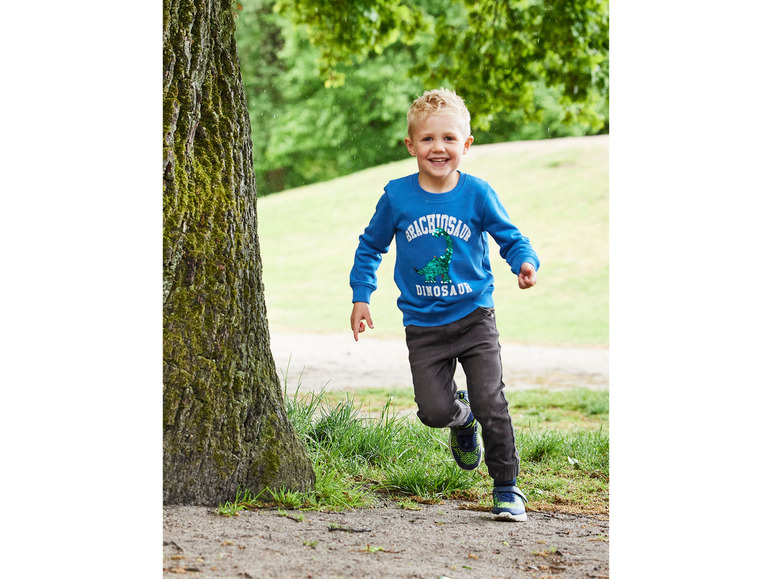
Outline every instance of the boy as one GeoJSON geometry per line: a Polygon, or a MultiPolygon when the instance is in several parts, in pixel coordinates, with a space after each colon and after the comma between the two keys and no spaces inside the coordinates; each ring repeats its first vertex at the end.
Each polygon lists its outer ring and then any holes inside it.
{"type": "Polygon", "coordinates": [[[456,170],[472,144],[469,113],[462,99],[452,91],[441,89],[426,92],[413,102],[408,112],[408,137],[404,139],[409,153],[417,159],[418,173],[388,183],[368,227],[360,237],[350,278],[353,295],[353,308],[350,321],[355,341],[366,327],[374,328],[369,308],[370,295],[376,288],[376,270],[394,238],[397,253],[394,277],[401,294],[397,303],[403,315],[419,420],[431,427],[450,428],[450,449],[460,468],[473,471],[480,463],[484,441],[486,466],[494,481],[492,513],[503,520],[527,521],[523,494],[517,486],[519,459],[502,379],[501,358],[492,297],[493,285],[486,231],[498,242],[501,254],[517,276],[521,290],[534,286],[540,261],[528,241],[511,222],[495,191],[484,181],[456,170]],[[458,361],[466,374],[468,391],[458,391],[453,376],[458,361]]]}

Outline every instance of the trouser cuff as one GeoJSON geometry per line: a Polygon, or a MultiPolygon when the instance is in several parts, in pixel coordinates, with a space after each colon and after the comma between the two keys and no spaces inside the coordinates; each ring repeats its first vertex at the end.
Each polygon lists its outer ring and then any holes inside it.
{"type": "Polygon", "coordinates": [[[488,467],[489,474],[494,480],[499,481],[510,481],[508,480],[516,479],[519,473],[519,465],[509,467],[488,467]]]}

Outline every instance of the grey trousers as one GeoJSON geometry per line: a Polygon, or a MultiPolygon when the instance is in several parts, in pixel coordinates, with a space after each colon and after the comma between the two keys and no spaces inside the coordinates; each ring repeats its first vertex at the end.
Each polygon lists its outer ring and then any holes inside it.
{"type": "Polygon", "coordinates": [[[520,457],[516,447],[514,431],[504,392],[499,338],[493,308],[479,308],[463,319],[443,326],[432,327],[406,326],[405,330],[419,420],[428,426],[438,428],[463,425],[469,414],[469,408],[455,398],[457,387],[454,377],[457,361],[461,364],[467,379],[468,395],[472,413],[480,424],[485,450],[485,460],[490,476],[499,481],[508,481],[516,478],[519,472],[520,457]]]}

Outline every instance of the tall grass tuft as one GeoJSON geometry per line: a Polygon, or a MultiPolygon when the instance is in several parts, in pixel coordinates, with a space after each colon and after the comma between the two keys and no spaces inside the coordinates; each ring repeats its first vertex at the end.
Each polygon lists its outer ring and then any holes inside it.
{"type": "Polygon", "coordinates": [[[558,455],[564,452],[564,435],[556,431],[543,431],[545,432],[528,433],[520,437],[518,444],[520,451],[521,460],[528,462],[543,462],[550,458],[558,455]]]}
{"type": "MultiPolygon", "coordinates": [[[[423,502],[433,502],[452,497],[480,501],[484,507],[490,500],[491,480],[484,465],[474,471],[465,471],[457,467],[448,448],[448,430],[428,428],[411,415],[397,412],[389,396],[378,414],[374,414],[347,395],[336,401],[324,391],[301,393],[299,384],[293,395],[288,395],[285,383],[285,405],[290,420],[306,446],[316,473],[315,489],[303,493],[282,489],[269,489],[256,496],[248,491],[240,491],[235,501],[219,506],[222,515],[238,514],[239,510],[269,503],[292,509],[339,510],[375,506],[383,496],[408,496],[423,502]]],[[[577,408],[576,431],[519,429],[516,436],[521,458],[519,485],[527,492],[532,491],[531,509],[547,503],[604,511],[608,504],[609,438],[602,427],[595,431],[586,430],[587,418],[608,407],[600,393],[587,394],[584,405],[581,397],[568,400],[564,394],[541,393],[522,409],[528,412],[539,412],[559,404],[577,408]]]]}

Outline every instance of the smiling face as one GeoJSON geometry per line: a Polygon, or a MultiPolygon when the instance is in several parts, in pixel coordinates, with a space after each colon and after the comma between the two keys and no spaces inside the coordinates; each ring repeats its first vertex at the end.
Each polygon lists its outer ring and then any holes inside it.
{"type": "Polygon", "coordinates": [[[415,122],[409,137],[404,140],[411,155],[417,158],[419,184],[427,191],[437,193],[449,191],[459,182],[457,169],[460,165],[462,156],[466,154],[474,139],[468,132],[464,122],[458,115],[435,113],[415,122]]]}

